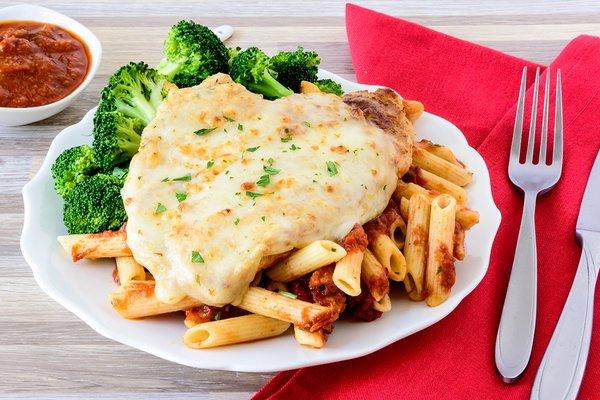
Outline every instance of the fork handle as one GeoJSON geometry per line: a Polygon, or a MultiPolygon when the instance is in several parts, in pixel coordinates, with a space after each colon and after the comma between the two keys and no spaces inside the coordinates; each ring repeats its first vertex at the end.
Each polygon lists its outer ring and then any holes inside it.
{"type": "Polygon", "coordinates": [[[527,366],[530,358],[534,335],[536,314],[537,280],[537,262],[535,224],[534,218],[537,192],[525,191],[525,196],[522,217],[513,264],[496,339],[495,355],[496,365],[505,382],[511,382],[518,378],[527,366]]]}
{"type": "Polygon", "coordinates": [[[600,260],[594,260],[594,258],[600,258],[600,254],[592,254],[600,243],[600,235],[596,239],[596,246],[590,243],[585,234],[582,234],[582,252],[580,262],[572,286],[560,318],[536,375],[531,394],[531,400],[576,400],[584,372],[590,345],[592,326],[594,299],[594,294],[600,260]]]}

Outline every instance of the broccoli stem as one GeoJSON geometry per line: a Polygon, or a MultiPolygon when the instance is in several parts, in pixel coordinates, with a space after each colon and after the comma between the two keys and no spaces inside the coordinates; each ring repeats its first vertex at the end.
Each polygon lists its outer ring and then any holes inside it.
{"type": "Polygon", "coordinates": [[[266,68],[261,78],[260,83],[249,83],[248,88],[249,89],[254,92],[263,94],[265,96],[271,98],[278,98],[287,96],[293,94],[293,91],[287,88],[281,84],[274,78],[271,75],[268,71],[266,68]]]}
{"type": "Polygon", "coordinates": [[[159,64],[156,68],[160,74],[164,75],[167,79],[167,80],[171,81],[174,76],[181,70],[182,64],[170,61],[165,57],[159,64]]]}

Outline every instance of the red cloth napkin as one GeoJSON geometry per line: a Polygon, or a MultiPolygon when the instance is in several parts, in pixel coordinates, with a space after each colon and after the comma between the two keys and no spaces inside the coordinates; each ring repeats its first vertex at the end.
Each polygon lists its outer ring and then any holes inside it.
{"type": "MultiPolygon", "coordinates": [[[[488,272],[481,284],[446,318],[431,327],[372,354],[355,360],[280,373],[256,395],[254,399],[385,399],[528,399],[535,374],[566,299],[578,262],[581,250],[573,236],[580,203],[588,174],[600,145],[600,37],[581,36],[571,41],[550,66],[552,74],[560,67],[563,81],[564,127],[564,165],[562,179],[553,190],[539,199],[536,218],[539,268],[538,283],[538,315],[535,340],[530,364],[523,377],[516,384],[504,384],[496,373],[494,361],[494,343],[515,247],[522,206],[522,195],[508,180],[507,165],[521,72],[524,65],[532,67],[536,64],[442,34],[415,24],[352,5],[346,5],[347,33],[358,82],[387,85],[395,89],[406,98],[414,98],[424,103],[426,109],[455,123],[485,159],[490,171],[495,202],[502,212],[503,220],[494,245],[488,272]]],[[[581,399],[600,399],[600,306],[596,306],[590,355],[580,395],[581,399]]],[[[529,68],[529,83],[533,82],[535,68],[529,68]]],[[[596,294],[596,303],[600,305],[600,290],[596,294]]]]}

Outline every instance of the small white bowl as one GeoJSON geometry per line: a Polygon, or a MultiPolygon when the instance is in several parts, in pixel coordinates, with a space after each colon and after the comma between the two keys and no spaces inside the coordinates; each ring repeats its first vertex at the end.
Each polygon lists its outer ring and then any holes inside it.
{"type": "Polygon", "coordinates": [[[100,63],[102,52],[102,46],[97,37],[88,29],[78,22],[64,15],[49,9],[35,5],[21,4],[0,9],[0,20],[26,20],[51,23],[63,28],[77,35],[87,45],[91,59],[88,72],[84,80],[75,90],[65,97],[52,103],[41,106],[21,108],[0,107],[0,125],[7,126],[17,126],[29,124],[47,118],[60,112],[70,105],[93,79],[100,63]]]}

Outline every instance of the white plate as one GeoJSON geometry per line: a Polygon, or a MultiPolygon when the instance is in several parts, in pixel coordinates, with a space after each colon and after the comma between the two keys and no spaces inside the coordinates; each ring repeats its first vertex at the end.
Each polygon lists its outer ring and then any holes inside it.
{"type": "MultiPolygon", "coordinates": [[[[432,325],[450,313],[479,283],[486,273],[493,240],[500,222],[500,213],[493,202],[488,171],[482,158],[475,150],[469,147],[462,133],[450,122],[426,112],[415,126],[419,137],[450,146],[474,173],[474,181],[468,186],[469,206],[481,213],[481,222],[466,234],[467,258],[457,264],[456,284],[449,299],[439,307],[431,308],[422,303],[414,303],[399,295],[392,296],[392,310],[379,319],[370,323],[339,321],[326,346],[319,350],[305,348],[296,344],[290,331],[280,337],[256,342],[206,350],[191,350],[182,343],[182,336],[186,329],[181,314],[135,321],[123,319],[111,308],[106,295],[116,289],[111,277],[113,261],[83,261],[73,264],[58,243],[56,237],[65,233],[61,215],[62,201],[54,192],[50,169],[55,158],[66,148],[91,142],[92,120],[94,110],[90,110],[80,122],[63,130],[53,141],[39,172],[23,189],[25,216],[21,242],[22,253],[31,267],[36,280],[46,293],[76,315],[99,333],[114,340],[171,361],[192,367],[250,372],[269,372],[322,364],[360,357],[432,325]]],[[[320,71],[320,77],[334,79],[342,84],[345,91],[371,90],[377,87],[353,83],[326,71],[320,71]]]]}

